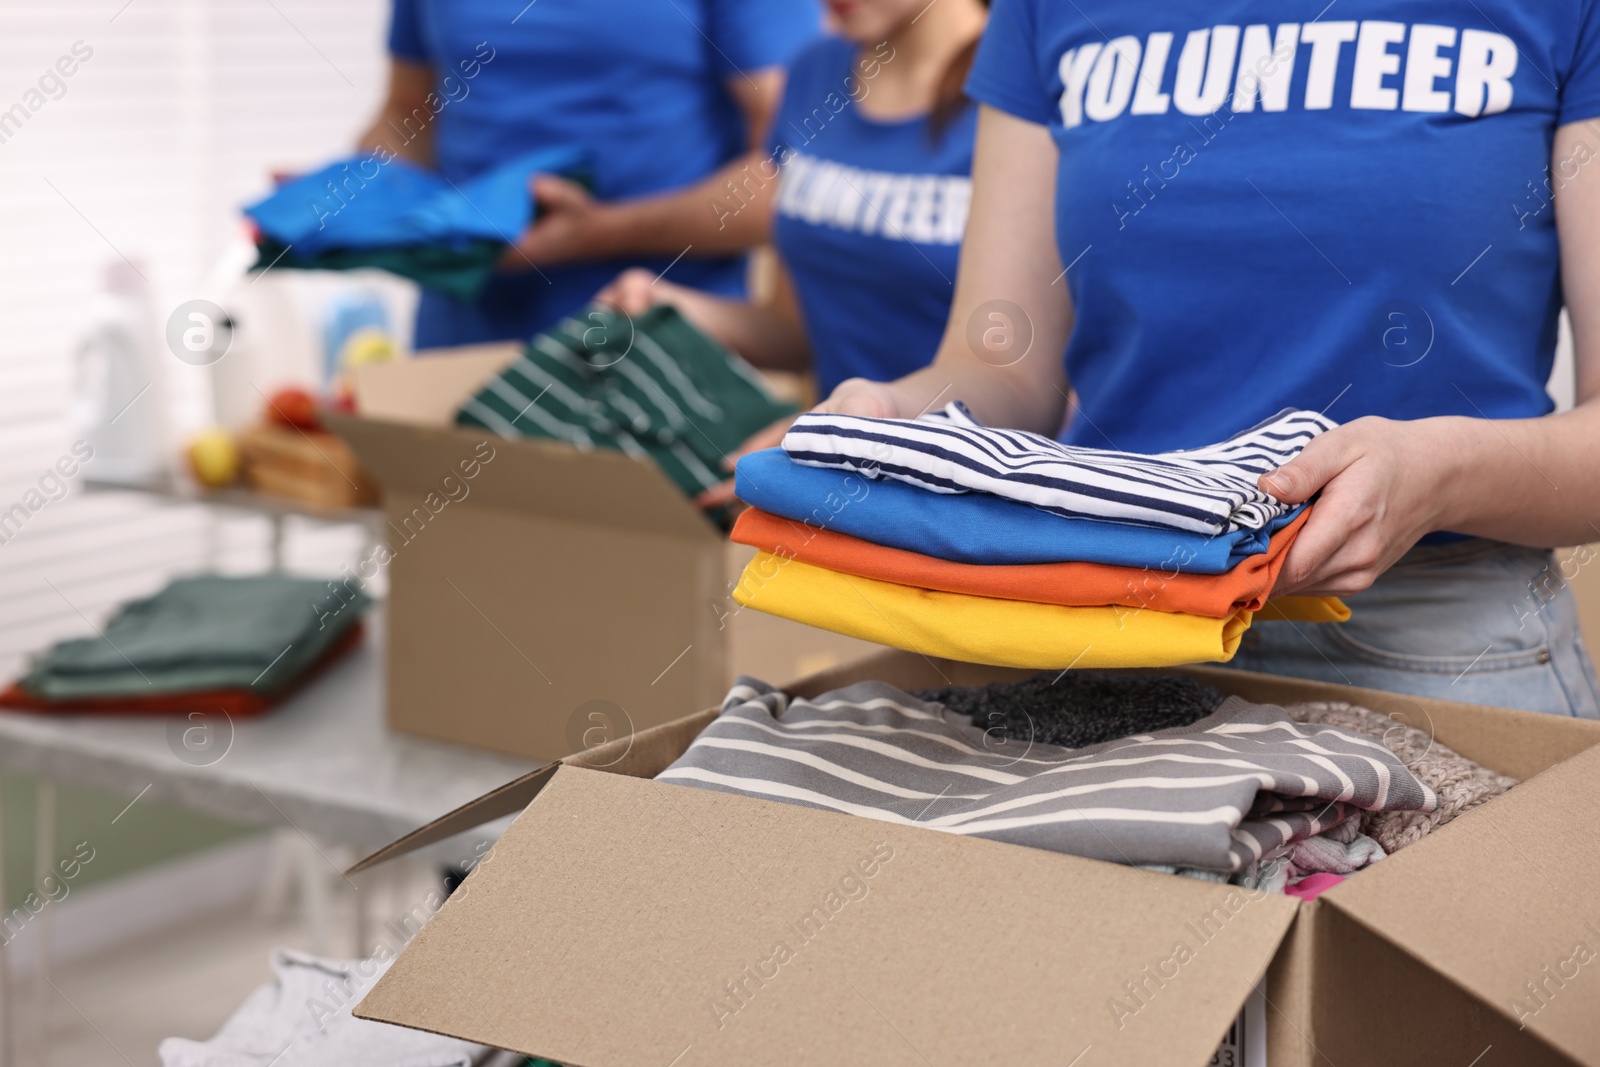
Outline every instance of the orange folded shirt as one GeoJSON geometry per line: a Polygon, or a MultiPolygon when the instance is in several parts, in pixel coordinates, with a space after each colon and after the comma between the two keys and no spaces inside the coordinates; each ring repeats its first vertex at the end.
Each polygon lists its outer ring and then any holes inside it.
{"type": "Polygon", "coordinates": [[[1290,548],[1311,512],[1309,507],[1271,538],[1266,552],[1246,558],[1228,572],[1216,575],[1175,574],[1163,569],[1112,566],[1079,562],[1019,565],[980,565],[949,561],[875,543],[777,516],[752,507],[740,515],[730,535],[734,541],[822,568],[911,587],[1003,599],[1068,606],[1122,606],[1227,619],[1240,610],[1259,611],[1264,606],[1290,548]]]}

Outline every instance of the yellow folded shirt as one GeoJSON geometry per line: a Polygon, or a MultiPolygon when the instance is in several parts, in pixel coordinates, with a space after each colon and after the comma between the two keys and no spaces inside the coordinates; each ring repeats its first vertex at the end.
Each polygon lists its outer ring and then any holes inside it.
{"type": "Polygon", "coordinates": [[[1333,622],[1343,622],[1349,619],[1351,612],[1341,599],[1336,597],[1313,597],[1287,596],[1269,600],[1256,615],[1256,621],[1283,621],[1316,623],[1333,622]]]}
{"type": "MultiPolygon", "coordinates": [[[[732,595],[738,604],[846,635],[931,656],[977,663],[1026,668],[1155,667],[1230,660],[1253,613],[1242,610],[1225,619],[1120,607],[1068,607],[921,589],[832,571],[762,551],[748,565],[732,595]]],[[[1316,613],[1333,622],[1348,618],[1348,609],[1335,598],[1285,598],[1294,619],[1308,621],[1316,613]]]]}

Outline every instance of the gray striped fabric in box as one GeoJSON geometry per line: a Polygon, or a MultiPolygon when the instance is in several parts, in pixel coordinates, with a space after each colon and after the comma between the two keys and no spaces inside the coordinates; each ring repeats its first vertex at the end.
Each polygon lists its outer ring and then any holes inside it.
{"type": "Polygon", "coordinates": [[[992,737],[960,718],[883,683],[863,682],[807,700],[793,699],[755,679],[740,678],[723,702],[722,713],[661,776],[660,780],[1129,864],[1159,864],[1233,872],[1343,821],[1356,809],[1432,811],[1438,800],[1384,745],[1336,728],[1294,723],[1281,708],[1229,697],[1214,713],[1190,725],[1073,750],[992,737]]]}

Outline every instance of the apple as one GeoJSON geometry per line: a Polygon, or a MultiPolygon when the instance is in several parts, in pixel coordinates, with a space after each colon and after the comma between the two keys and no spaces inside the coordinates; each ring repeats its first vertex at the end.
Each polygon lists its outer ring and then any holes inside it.
{"type": "Polygon", "coordinates": [[[319,430],[321,426],[317,411],[317,403],[311,394],[302,388],[289,387],[277,390],[269,399],[265,415],[268,422],[304,430],[319,430]]]}
{"type": "Polygon", "coordinates": [[[185,451],[190,470],[201,485],[211,488],[221,488],[233,483],[239,475],[241,464],[240,452],[232,436],[222,428],[211,428],[193,438],[185,451]]]}

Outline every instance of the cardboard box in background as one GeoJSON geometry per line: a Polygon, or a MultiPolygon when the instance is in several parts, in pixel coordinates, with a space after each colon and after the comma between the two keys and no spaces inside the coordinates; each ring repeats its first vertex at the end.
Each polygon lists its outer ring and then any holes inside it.
{"type": "Polygon", "coordinates": [[[353,383],[360,417],[331,414],[327,421],[382,484],[389,529],[388,722],[399,731],[549,760],[718,701],[739,671],[779,683],[860,655],[876,646],[737,607],[727,594],[753,549],[732,545],[656,467],[612,451],[584,451],[540,440],[508,440],[451,425],[458,405],[521,353],[518,345],[504,343],[355,368],[353,383]]]}
{"type": "MultiPolygon", "coordinates": [[[[986,1064],[1181,1067],[1206,1065],[1264,973],[1268,1067],[1600,1064],[1600,843],[1600,723],[1210,668],[1185,672],[1252,701],[1352,700],[1426,726],[1440,742],[1525,783],[1308,902],[1011,845],[652,781],[717,714],[714,708],[600,746],[542,769],[448,815],[362,862],[362,868],[507,813],[523,813],[356,1010],[356,1014],[590,1067],[660,1065],[986,1064]]],[[[870,677],[910,689],[939,684],[977,684],[1029,674],[891,652],[832,670],[787,687],[808,696],[870,677]]]]}

